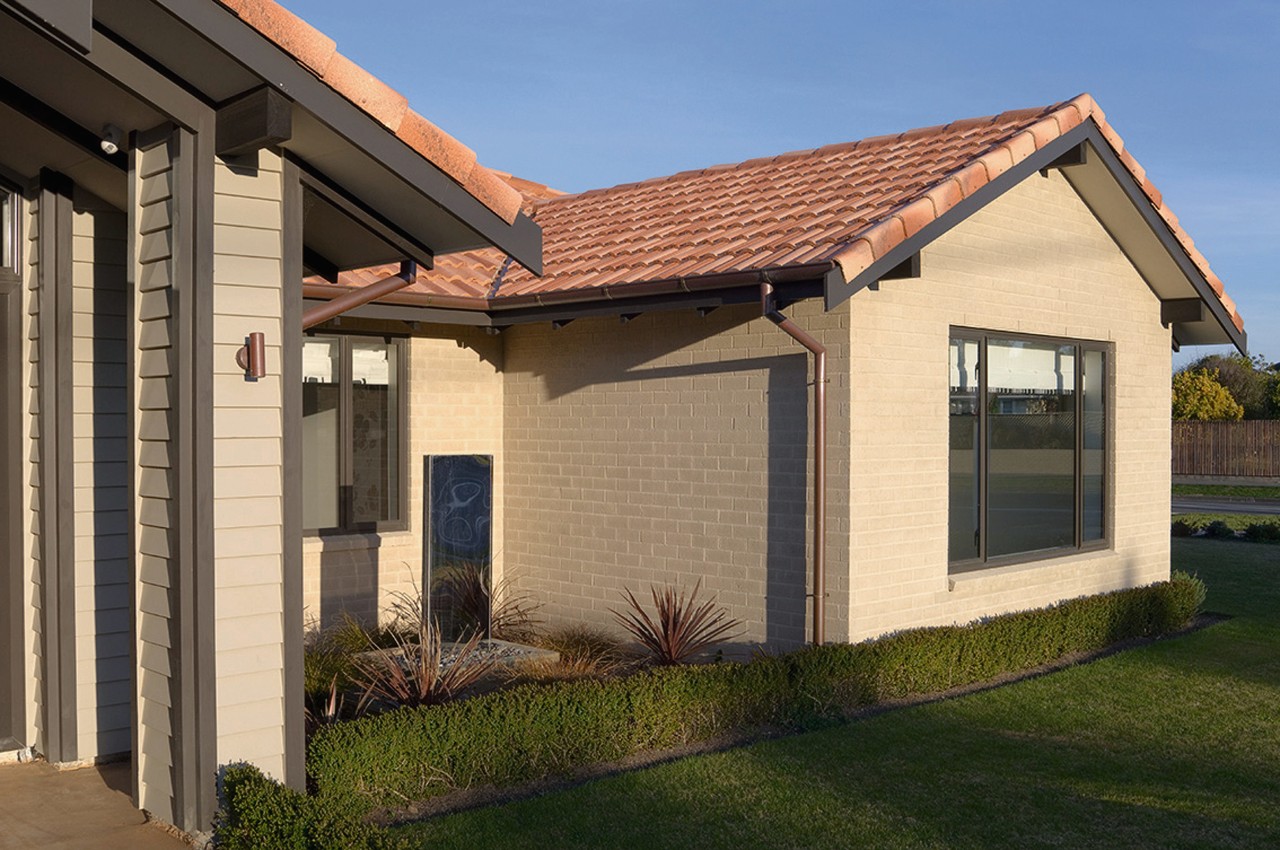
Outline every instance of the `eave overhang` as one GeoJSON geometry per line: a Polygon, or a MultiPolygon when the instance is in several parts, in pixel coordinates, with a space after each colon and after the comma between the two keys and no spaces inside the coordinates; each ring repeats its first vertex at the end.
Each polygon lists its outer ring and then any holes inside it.
{"type": "MultiPolygon", "coordinates": [[[[541,230],[528,216],[517,212],[510,222],[373,116],[318,78],[314,73],[219,2],[203,0],[74,0],[78,13],[91,6],[92,31],[69,40],[52,23],[66,12],[65,0],[0,0],[0,8],[23,19],[29,32],[63,54],[53,63],[37,67],[67,69],[71,77],[94,71],[102,82],[119,84],[142,106],[117,112],[111,120],[125,131],[146,130],[162,119],[198,132],[202,117],[267,86],[288,103],[287,138],[263,135],[263,144],[271,143],[380,214],[396,233],[438,255],[494,245],[537,273],[541,271],[541,230]],[[175,97],[161,86],[139,87],[112,74],[128,63],[141,64],[182,96],[175,97]],[[87,41],[87,49],[77,49],[76,41],[87,41]]],[[[39,79],[26,80],[14,60],[14,75],[31,93],[93,134],[103,126],[102,111],[83,88],[72,83],[45,90],[39,79]]],[[[82,31],[82,13],[65,28],[82,31]]],[[[365,261],[354,258],[354,266],[379,261],[374,256],[365,261]]],[[[269,102],[279,120],[278,97],[269,102]]]]}
{"type": "Polygon", "coordinates": [[[1103,136],[1091,117],[1068,132],[1055,138],[972,193],[877,258],[849,280],[842,274],[829,277],[825,299],[830,310],[861,290],[877,283],[936,239],[1020,183],[1044,169],[1059,168],[1162,303],[1196,297],[1206,306],[1200,319],[1172,324],[1174,344],[1232,344],[1243,353],[1248,349],[1246,333],[1237,328],[1228,309],[1130,173],[1103,136]]]}

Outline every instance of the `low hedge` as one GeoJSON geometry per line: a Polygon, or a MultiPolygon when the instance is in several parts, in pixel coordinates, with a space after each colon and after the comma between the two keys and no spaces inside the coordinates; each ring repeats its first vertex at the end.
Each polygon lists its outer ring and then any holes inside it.
{"type": "Polygon", "coordinates": [[[988,618],[970,625],[916,629],[857,644],[811,647],[780,656],[762,655],[748,662],[654,669],[628,678],[604,681],[587,680],[523,686],[437,707],[405,709],[319,729],[310,742],[306,764],[316,792],[311,798],[288,792],[261,778],[238,778],[224,795],[226,808],[219,832],[247,842],[226,847],[378,846],[385,832],[358,833],[362,815],[378,807],[401,806],[467,787],[515,785],[543,778],[570,775],[577,769],[643,752],[767,729],[807,729],[829,724],[876,703],[939,692],[1034,668],[1071,654],[1095,651],[1123,640],[1167,634],[1189,623],[1205,597],[1202,581],[1177,572],[1169,582],[1067,601],[1046,609],[988,618]],[[367,842],[317,844],[318,837],[367,842]]]}
{"type": "Polygon", "coordinates": [[[405,846],[396,837],[364,820],[367,809],[359,799],[350,795],[307,795],[287,787],[267,777],[256,767],[246,764],[227,766],[222,773],[220,785],[222,807],[215,822],[216,846],[222,850],[396,850],[405,846]]]}

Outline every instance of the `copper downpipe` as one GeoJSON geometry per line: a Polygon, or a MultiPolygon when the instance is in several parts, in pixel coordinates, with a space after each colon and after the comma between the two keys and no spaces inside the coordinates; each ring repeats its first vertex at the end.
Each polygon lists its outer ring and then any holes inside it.
{"type": "Polygon", "coordinates": [[[762,315],[773,322],[814,355],[814,422],[813,435],[815,459],[814,463],[813,528],[813,594],[812,599],[813,645],[825,644],[825,521],[827,444],[826,433],[826,347],[775,308],[772,301],[773,286],[765,280],[760,286],[762,315]]]}
{"type": "Polygon", "coordinates": [[[411,260],[402,261],[400,272],[376,282],[345,293],[325,303],[312,307],[303,314],[302,327],[304,331],[369,302],[402,289],[415,281],[417,273],[417,264],[411,260]]]}

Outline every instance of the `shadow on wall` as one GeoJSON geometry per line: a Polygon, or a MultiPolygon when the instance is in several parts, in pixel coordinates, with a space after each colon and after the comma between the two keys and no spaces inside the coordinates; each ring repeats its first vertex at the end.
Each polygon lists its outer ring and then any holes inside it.
{"type": "MultiPolygon", "coordinates": [[[[94,214],[93,235],[88,243],[89,258],[76,257],[76,265],[89,264],[92,270],[92,315],[87,319],[91,333],[90,397],[92,406],[89,431],[91,481],[90,504],[79,510],[90,512],[92,537],[77,539],[79,569],[90,569],[91,575],[80,578],[92,580],[95,731],[94,754],[102,757],[131,751],[131,704],[134,689],[130,611],[132,604],[129,543],[128,388],[126,357],[126,217],[93,199],[90,208],[103,210],[94,214]]],[[[78,326],[87,318],[81,312],[72,322],[78,326]]],[[[73,356],[79,361],[83,355],[77,350],[73,356]]],[[[74,414],[86,412],[73,407],[74,414]]]]}
{"type": "MultiPolygon", "coordinates": [[[[734,470],[734,484],[695,484],[695,495],[734,502],[726,513],[764,509],[764,516],[747,516],[744,525],[723,524],[716,539],[694,540],[693,546],[718,557],[656,571],[660,577],[676,571],[681,584],[706,573],[721,596],[742,593],[746,604],[732,606],[736,611],[763,607],[765,641],[774,649],[791,649],[804,643],[806,616],[809,419],[808,355],[802,351],[755,357],[734,357],[751,349],[741,335],[721,351],[707,350],[706,341],[758,319],[755,310],[724,309],[700,321],[673,321],[659,325],[647,317],[624,326],[599,319],[529,340],[513,337],[507,351],[508,372],[538,381],[549,404],[591,387],[598,394],[589,402],[614,421],[620,439],[669,447],[669,456],[650,458],[615,450],[614,467],[603,476],[634,494],[644,488],[629,481],[628,469],[647,463],[666,471],[674,485],[677,468],[734,470]],[[648,408],[634,408],[635,383],[669,387],[676,381],[680,398],[673,409],[657,402],[648,408]],[[712,362],[646,366],[699,347],[712,362]],[[724,379],[755,372],[767,376],[763,392],[724,379]],[[691,458],[685,449],[691,444],[703,444],[705,455],[691,458]],[[702,396],[705,406],[686,400],[689,393],[702,396]],[[681,420],[693,422],[693,432],[679,430],[681,420]],[[767,446],[753,450],[763,429],[767,446]],[[731,561],[719,560],[728,548],[731,561]]],[[[601,421],[582,426],[574,416],[561,416],[557,441],[585,453],[602,428],[601,421]]],[[[656,537],[666,536],[681,518],[676,498],[662,492],[641,507],[666,516],[656,527],[656,537]]],[[[633,541],[622,528],[601,528],[598,536],[622,548],[633,541]]],[[[518,532],[509,517],[507,548],[510,558],[520,548],[512,538],[518,532]]],[[[561,497],[550,488],[537,507],[554,506],[561,497]]],[[[574,567],[607,575],[615,568],[587,563],[574,567]]],[[[508,449],[506,474],[514,474],[520,462],[508,449]]],[[[762,336],[761,343],[774,350],[774,339],[762,336]]],[[[597,473],[602,452],[591,459],[597,473]]],[[[647,582],[633,588],[647,594],[647,582]]],[[[535,481],[534,489],[551,487],[535,481]]]]}
{"type": "Polygon", "coordinates": [[[318,612],[306,612],[319,620],[314,624],[323,629],[341,624],[347,615],[367,624],[378,623],[381,536],[375,533],[358,535],[345,535],[332,541],[324,541],[319,557],[320,597],[318,612]],[[351,543],[358,538],[360,548],[351,548],[351,543]]]}

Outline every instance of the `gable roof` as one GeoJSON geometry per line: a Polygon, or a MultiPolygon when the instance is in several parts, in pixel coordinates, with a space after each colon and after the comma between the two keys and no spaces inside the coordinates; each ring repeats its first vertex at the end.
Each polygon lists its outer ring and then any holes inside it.
{"type": "Polygon", "coordinates": [[[445,173],[509,225],[513,223],[521,209],[521,194],[494,172],[478,164],[476,153],[409,108],[406,98],[337,51],[336,42],[272,0],[216,0],[285,52],[336,92],[380,123],[399,140],[445,173]]]}
{"type": "MultiPolygon", "coordinates": [[[[1203,295],[1243,339],[1243,321],[1222,284],[1091,96],[1085,94],[1061,103],[705,169],[578,194],[532,201],[533,213],[544,234],[544,276],[536,277],[493,250],[469,252],[419,277],[416,284],[386,300],[454,308],[487,309],[648,295],[665,288],[673,292],[726,286],[767,273],[775,279],[822,278],[848,286],[871,272],[883,274],[896,251],[911,247],[912,239],[972,199],[986,203],[981,190],[1042,159],[1067,143],[1085,139],[1107,150],[1182,254],[1188,274],[1204,283],[1203,295]]],[[[317,298],[374,280],[394,270],[373,269],[340,277],[336,287],[312,280],[306,295],[317,298]]]]}

